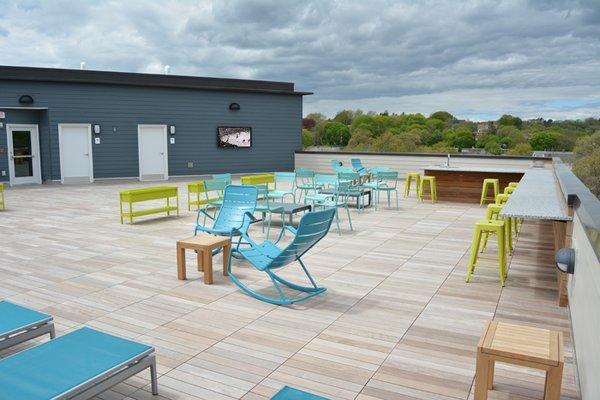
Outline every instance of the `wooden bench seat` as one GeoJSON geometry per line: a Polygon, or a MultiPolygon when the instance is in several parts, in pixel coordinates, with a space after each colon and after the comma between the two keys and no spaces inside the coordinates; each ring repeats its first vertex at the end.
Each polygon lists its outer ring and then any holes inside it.
{"type": "Polygon", "coordinates": [[[133,224],[133,218],[136,217],[166,212],[168,217],[173,210],[179,215],[178,198],[178,188],[175,186],[157,186],[152,187],[128,190],[120,192],[120,211],[121,223],[123,223],[125,218],[129,219],[130,224],[133,224]],[[164,206],[148,208],[139,210],[133,210],[133,204],[136,203],[154,200],[160,200],[163,199],[167,201],[164,206]],[[124,211],[123,204],[128,204],[128,209],[124,211]],[[172,204],[170,199],[175,197],[175,204],[172,204]]]}

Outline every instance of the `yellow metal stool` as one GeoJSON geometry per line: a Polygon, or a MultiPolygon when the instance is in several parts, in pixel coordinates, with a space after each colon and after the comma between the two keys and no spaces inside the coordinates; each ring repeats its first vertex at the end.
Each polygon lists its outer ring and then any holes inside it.
{"type": "Polygon", "coordinates": [[[487,178],[483,180],[483,185],[481,194],[480,205],[483,205],[484,201],[495,201],[496,196],[499,194],[499,179],[487,178]],[[488,192],[491,185],[493,192],[493,197],[488,196],[488,192]]]}
{"type": "Polygon", "coordinates": [[[518,187],[518,182],[511,182],[507,185],[510,187],[514,187],[514,188],[518,187]]]}
{"type": "Polygon", "coordinates": [[[425,183],[428,183],[429,187],[429,196],[433,203],[437,202],[436,176],[429,176],[423,175],[425,176],[421,177],[418,193],[419,200],[422,201],[424,200],[424,195],[425,183]]]}
{"type": "Polygon", "coordinates": [[[6,209],[5,208],[4,191],[4,184],[2,183],[0,183],[0,205],[2,210],[6,209]]]}
{"type": "MultiPolygon", "coordinates": [[[[492,204],[488,204],[486,211],[486,220],[500,220],[505,222],[505,231],[506,249],[509,254],[512,254],[513,250],[512,229],[512,218],[503,218],[499,216],[500,213],[504,205],[492,204]]],[[[480,252],[483,252],[485,250],[490,232],[483,232],[483,241],[480,252]]]]}
{"type": "Polygon", "coordinates": [[[501,220],[490,220],[484,219],[478,221],[475,225],[471,247],[470,257],[465,280],[468,283],[473,275],[478,257],[481,240],[484,232],[493,233],[496,235],[498,242],[498,272],[501,286],[504,286],[507,275],[506,256],[505,221],[501,220]]]}
{"type": "Polygon", "coordinates": [[[419,192],[419,188],[421,177],[420,173],[418,172],[409,172],[406,174],[405,185],[405,190],[404,197],[408,197],[410,193],[410,189],[412,181],[414,180],[415,184],[415,190],[418,198],[419,192]]]}
{"type": "Polygon", "coordinates": [[[509,194],[509,195],[513,193],[516,189],[515,187],[508,186],[504,188],[503,194],[509,194]]]}
{"type": "Polygon", "coordinates": [[[502,205],[504,205],[508,200],[510,196],[511,195],[507,194],[502,193],[495,196],[495,204],[502,205]]]}

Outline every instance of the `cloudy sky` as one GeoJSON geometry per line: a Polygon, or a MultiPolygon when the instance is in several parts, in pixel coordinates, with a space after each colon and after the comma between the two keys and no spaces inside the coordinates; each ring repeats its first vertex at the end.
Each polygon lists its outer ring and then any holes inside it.
{"type": "Polygon", "coordinates": [[[506,112],[526,118],[546,117],[554,119],[600,117],[600,0],[563,1],[559,0],[516,1],[457,0],[391,1],[380,0],[336,1],[261,0],[255,1],[135,1],[0,0],[0,64],[76,68],[83,59],[91,69],[160,73],[168,63],[173,74],[295,81],[297,89],[316,93],[305,98],[305,113],[319,111],[331,116],[338,110],[346,108],[380,111],[429,113],[442,109],[461,117],[476,120],[495,118],[506,112]]]}

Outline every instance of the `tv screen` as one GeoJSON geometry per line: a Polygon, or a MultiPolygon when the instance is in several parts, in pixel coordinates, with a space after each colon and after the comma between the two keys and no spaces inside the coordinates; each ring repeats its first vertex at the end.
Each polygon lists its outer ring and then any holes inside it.
{"type": "Polygon", "coordinates": [[[252,129],[249,127],[218,127],[218,146],[222,148],[247,148],[251,147],[252,139],[252,129]]]}

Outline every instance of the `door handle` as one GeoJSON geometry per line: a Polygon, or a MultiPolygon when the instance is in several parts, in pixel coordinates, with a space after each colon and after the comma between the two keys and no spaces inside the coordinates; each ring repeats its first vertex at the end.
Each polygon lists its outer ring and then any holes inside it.
{"type": "Polygon", "coordinates": [[[89,153],[84,153],[85,156],[89,156],[89,153]]]}
{"type": "Polygon", "coordinates": [[[164,152],[161,152],[160,155],[164,155],[164,152]]]}

